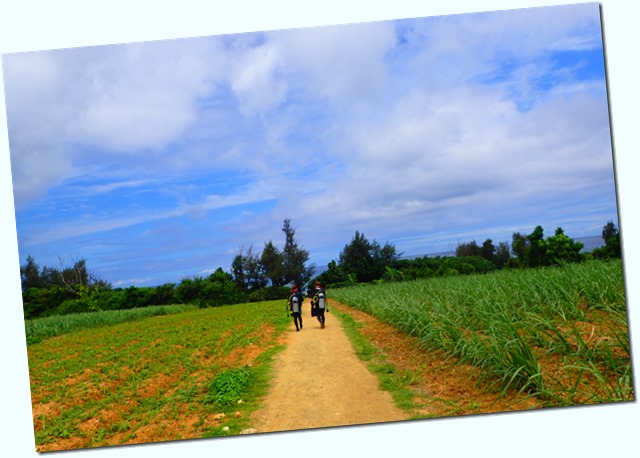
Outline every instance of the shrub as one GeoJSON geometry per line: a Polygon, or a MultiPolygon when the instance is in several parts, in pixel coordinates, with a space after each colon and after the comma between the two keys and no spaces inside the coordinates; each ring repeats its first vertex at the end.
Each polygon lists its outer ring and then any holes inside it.
{"type": "Polygon", "coordinates": [[[261,288],[255,291],[250,294],[249,299],[252,302],[262,302],[274,300],[287,299],[291,291],[288,287],[279,287],[273,286],[271,287],[261,288]]]}
{"type": "Polygon", "coordinates": [[[232,369],[223,371],[215,378],[210,387],[208,396],[205,401],[207,403],[213,403],[220,408],[227,407],[237,403],[243,396],[249,387],[252,379],[249,367],[247,366],[242,368],[232,369]]]}

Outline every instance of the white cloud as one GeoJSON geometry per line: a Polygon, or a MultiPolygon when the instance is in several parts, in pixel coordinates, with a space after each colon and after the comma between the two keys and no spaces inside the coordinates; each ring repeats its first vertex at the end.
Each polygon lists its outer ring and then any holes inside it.
{"type": "Polygon", "coordinates": [[[147,277],[145,278],[135,278],[123,280],[118,281],[113,284],[114,287],[127,287],[133,285],[143,285],[148,282],[153,280],[153,278],[151,277],[147,277]]]}
{"type": "Polygon", "coordinates": [[[165,42],[71,49],[10,55],[4,59],[6,94],[14,184],[18,206],[77,173],[75,169],[88,162],[96,163],[105,160],[105,154],[126,153],[137,155],[160,149],[179,138],[196,120],[199,99],[212,93],[220,79],[224,61],[215,40],[178,40],[174,42],[165,42]]]}
{"type": "Polygon", "coordinates": [[[114,47],[92,55],[90,60],[78,63],[84,66],[79,81],[85,92],[85,101],[78,109],[77,116],[69,133],[72,141],[93,145],[117,152],[130,152],[142,149],[160,149],[179,137],[196,119],[199,98],[212,94],[216,88],[220,70],[207,62],[219,56],[218,50],[207,41],[178,40],[174,42],[147,43],[114,47]]]}
{"type": "MultiPolygon", "coordinates": [[[[542,100],[530,112],[521,112],[505,95],[502,87],[472,86],[437,93],[415,90],[399,101],[386,117],[375,122],[344,126],[346,131],[353,132],[351,148],[358,153],[344,164],[344,174],[324,177],[325,188],[299,202],[299,217],[336,236],[334,242],[347,241],[356,229],[383,238],[403,237],[408,233],[436,233],[451,230],[464,235],[468,228],[496,225],[505,215],[511,215],[512,221],[522,221],[552,216],[573,225],[574,217],[563,207],[582,193],[587,199],[572,211],[590,212],[589,206],[597,206],[603,183],[613,183],[611,154],[605,96],[586,89],[583,93],[559,91],[542,100]]],[[[606,199],[613,195],[605,192],[606,199]]]]}
{"type": "Polygon", "coordinates": [[[278,76],[278,67],[280,63],[280,53],[276,46],[269,44],[264,45],[252,48],[238,58],[234,65],[230,79],[230,85],[240,103],[240,110],[246,116],[263,115],[268,111],[276,107],[286,98],[287,86],[278,76]]]}
{"type": "Polygon", "coordinates": [[[312,98],[321,97],[339,105],[341,109],[347,108],[350,103],[369,103],[378,99],[386,90],[388,81],[386,67],[384,63],[385,56],[395,43],[394,22],[373,23],[272,32],[269,36],[270,40],[279,45],[286,57],[283,63],[283,71],[290,76],[292,85],[312,98]]]}
{"type": "MultiPolygon", "coordinates": [[[[154,182],[157,197],[149,207],[123,198],[123,209],[107,216],[80,213],[45,230],[30,226],[31,243],[60,240],[162,220],[169,228],[172,217],[188,216],[205,231],[189,233],[188,247],[215,246],[220,254],[242,244],[259,248],[269,239],[280,240],[282,219],[291,216],[306,247],[319,253],[338,252],[357,229],[381,241],[395,239],[415,248],[428,232],[433,243],[447,244],[445,233],[456,231],[459,237],[474,233],[470,228],[518,228],[543,214],[550,222],[564,211],[567,221],[578,221],[567,209],[570,195],[588,195],[585,205],[597,206],[593,196],[613,182],[604,81],[580,81],[567,65],[559,71],[552,65],[550,50],[590,49],[599,42],[598,27],[586,27],[593,19],[593,6],[581,7],[436,18],[248,34],[220,38],[151,43],[9,56],[7,87],[16,197],[21,203],[58,184],[71,184],[84,199],[125,190],[140,191],[154,182]],[[217,221],[217,209],[247,205],[217,221]],[[553,85],[540,88],[537,81],[553,76],[553,85]],[[251,205],[269,199],[270,206],[251,205]]],[[[73,197],[69,190],[58,194],[73,197]]]]}
{"type": "Polygon", "coordinates": [[[150,180],[129,180],[127,181],[119,181],[111,182],[107,184],[97,185],[92,185],[83,187],[82,192],[86,195],[91,195],[107,193],[121,189],[130,188],[134,189],[143,186],[149,185],[155,183],[150,180]]]}

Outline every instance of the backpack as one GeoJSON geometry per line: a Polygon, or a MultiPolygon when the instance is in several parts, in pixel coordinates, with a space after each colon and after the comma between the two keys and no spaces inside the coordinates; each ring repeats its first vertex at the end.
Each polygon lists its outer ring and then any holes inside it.
{"type": "Polygon", "coordinates": [[[289,301],[289,306],[292,313],[300,313],[301,311],[301,303],[299,295],[300,294],[294,293],[290,296],[289,301]]]}
{"type": "Polygon", "coordinates": [[[312,302],[314,308],[318,308],[325,309],[326,307],[326,296],[324,290],[319,290],[314,294],[312,302]]]}

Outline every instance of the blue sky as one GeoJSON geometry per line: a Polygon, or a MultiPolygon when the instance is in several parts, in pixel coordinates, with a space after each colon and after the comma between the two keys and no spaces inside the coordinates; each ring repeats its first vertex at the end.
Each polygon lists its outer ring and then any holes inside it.
{"type": "Polygon", "coordinates": [[[618,221],[599,9],[597,3],[584,4],[185,39],[21,53],[2,55],[20,263],[31,254],[40,265],[55,266],[82,257],[94,273],[118,286],[162,284],[228,267],[242,246],[260,251],[267,240],[283,245],[282,220],[291,217],[299,243],[310,252],[311,262],[324,267],[359,230],[370,240],[389,241],[406,255],[449,251],[462,241],[510,241],[513,232],[529,233],[539,224],[548,236],[561,226],[570,237],[598,235],[608,220],[618,221]]]}

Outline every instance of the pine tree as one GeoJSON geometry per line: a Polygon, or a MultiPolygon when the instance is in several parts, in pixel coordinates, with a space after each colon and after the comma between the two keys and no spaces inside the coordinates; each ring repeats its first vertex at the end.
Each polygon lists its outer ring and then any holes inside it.
{"type": "Polygon", "coordinates": [[[295,230],[292,226],[289,218],[285,218],[282,229],[285,234],[285,245],[283,250],[284,268],[284,284],[294,283],[301,287],[308,282],[313,274],[314,267],[307,267],[306,264],[309,258],[309,252],[298,245],[295,236],[295,230]]]}

